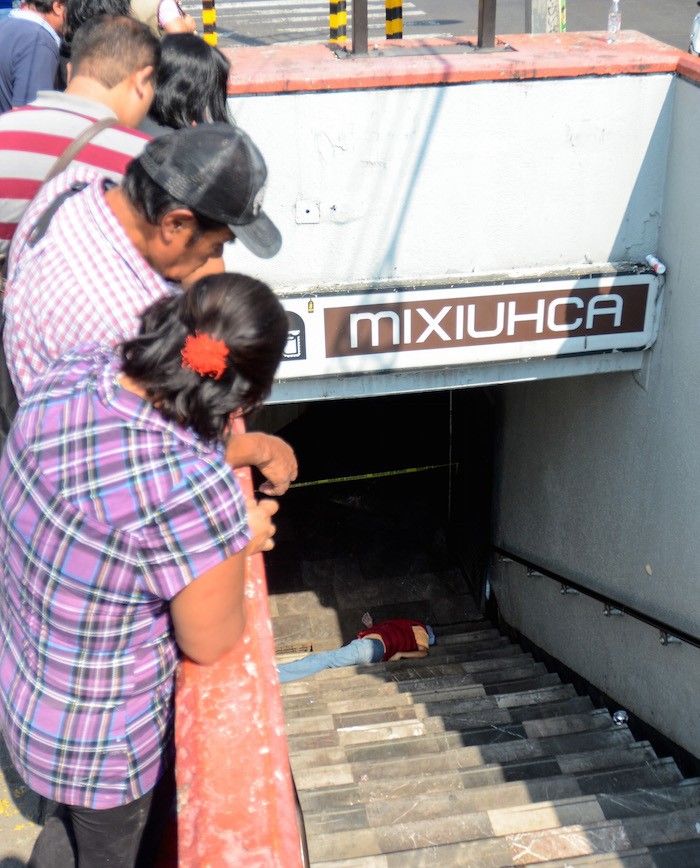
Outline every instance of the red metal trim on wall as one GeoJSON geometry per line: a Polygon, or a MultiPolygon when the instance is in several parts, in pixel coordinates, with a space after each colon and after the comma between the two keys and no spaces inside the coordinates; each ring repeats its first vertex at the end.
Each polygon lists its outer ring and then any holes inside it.
{"type": "Polygon", "coordinates": [[[591,76],[638,75],[676,73],[697,80],[700,62],[686,53],[634,31],[622,31],[619,42],[609,46],[605,32],[578,32],[543,34],[517,34],[497,36],[497,45],[508,45],[513,50],[481,53],[470,50],[455,50],[469,39],[403,39],[398,50],[396,41],[374,40],[367,56],[354,56],[340,60],[326,44],[287,44],[223,49],[232,63],[227,92],[231,95],[244,95],[387,88],[491,81],[498,82],[591,76]]]}

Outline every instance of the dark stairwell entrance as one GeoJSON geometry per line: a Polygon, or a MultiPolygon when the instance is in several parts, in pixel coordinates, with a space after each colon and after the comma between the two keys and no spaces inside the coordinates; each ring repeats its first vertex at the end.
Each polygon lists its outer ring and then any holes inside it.
{"type": "Polygon", "coordinates": [[[479,602],[488,548],[493,443],[498,405],[487,390],[314,404],[279,433],[295,446],[301,466],[300,482],[363,478],[298,487],[282,498],[276,548],[267,558],[271,610],[279,659],[338,646],[356,635],[365,609],[376,617],[415,617],[433,623],[439,642],[427,658],[333,670],[282,687],[290,759],[304,815],[311,865],[329,868],[454,868],[538,864],[560,868],[610,864],[635,868],[700,866],[700,779],[684,779],[672,759],[659,758],[648,742],[636,740],[631,731],[503,636],[481,615],[479,602]]]}
{"type": "Polygon", "coordinates": [[[469,390],[311,404],[296,420],[278,432],[294,446],[300,462],[299,485],[281,499],[276,548],[266,559],[278,652],[312,645],[316,651],[353,639],[360,628],[360,615],[369,608],[376,620],[388,617],[413,617],[438,625],[456,625],[476,616],[489,531],[493,423],[492,403],[486,390],[469,390]]]}

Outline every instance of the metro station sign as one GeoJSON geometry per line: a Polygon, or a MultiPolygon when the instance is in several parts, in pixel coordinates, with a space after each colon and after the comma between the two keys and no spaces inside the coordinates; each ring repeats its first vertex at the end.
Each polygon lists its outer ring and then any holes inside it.
{"type": "Polygon", "coordinates": [[[435,286],[390,291],[286,297],[281,300],[288,313],[290,327],[285,356],[278,375],[281,380],[337,374],[388,371],[435,367],[460,366],[490,362],[643,349],[651,345],[656,337],[656,304],[659,288],[658,277],[648,273],[630,273],[475,285],[435,286]]]}

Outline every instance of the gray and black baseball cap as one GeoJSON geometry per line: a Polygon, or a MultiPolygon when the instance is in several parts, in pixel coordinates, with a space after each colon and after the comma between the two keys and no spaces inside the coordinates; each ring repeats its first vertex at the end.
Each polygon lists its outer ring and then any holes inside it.
{"type": "Polygon", "coordinates": [[[193,126],[172,132],[151,142],[137,159],[148,176],[179,202],[213,221],[228,225],[231,230],[252,253],[263,258],[270,258],[279,251],[282,241],[280,232],[261,207],[267,178],[266,164],[258,148],[242,129],[223,122],[193,126]]]}

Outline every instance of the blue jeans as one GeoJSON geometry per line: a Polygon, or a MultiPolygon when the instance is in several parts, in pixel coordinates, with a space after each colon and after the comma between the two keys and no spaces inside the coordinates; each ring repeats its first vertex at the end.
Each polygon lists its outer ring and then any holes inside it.
{"type": "Polygon", "coordinates": [[[298,660],[281,664],[277,667],[279,675],[279,681],[283,683],[308,677],[328,668],[334,668],[359,664],[379,662],[382,658],[385,652],[382,642],[377,639],[365,639],[354,639],[348,644],[338,649],[312,654],[298,660]]]}

